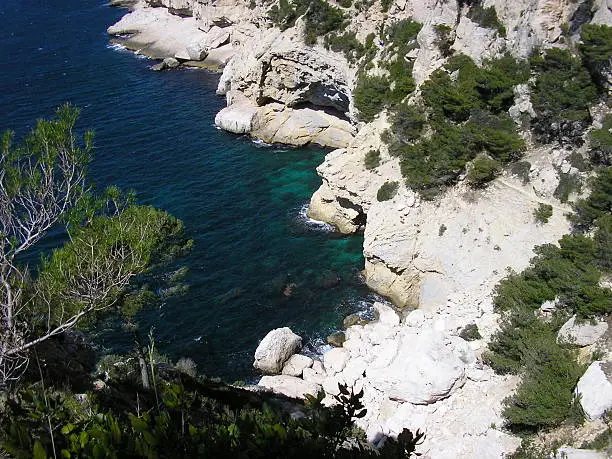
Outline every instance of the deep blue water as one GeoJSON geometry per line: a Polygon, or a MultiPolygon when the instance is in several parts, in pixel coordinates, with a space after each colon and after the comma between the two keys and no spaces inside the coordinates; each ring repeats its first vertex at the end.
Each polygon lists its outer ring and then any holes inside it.
{"type": "MultiPolygon", "coordinates": [[[[314,171],[325,155],[321,149],[295,149],[258,146],[249,140],[214,129],[214,115],[225,103],[215,93],[218,75],[200,69],[153,73],[149,68],[152,62],[110,46],[105,30],[126,11],[104,6],[101,0],[2,0],[0,39],[0,130],[9,128],[23,136],[39,117],[51,117],[56,107],[68,100],[83,109],[79,126],[95,129],[96,156],[89,175],[99,189],[111,183],[137,192],[139,202],[163,208],[184,221],[190,237],[195,240],[195,248],[182,262],[189,267],[189,290],[184,296],[171,298],[158,309],[145,311],[139,318],[143,331],[154,325],[158,349],[174,358],[185,355],[194,359],[202,372],[230,380],[252,378],[251,358],[259,340],[272,328],[288,325],[314,343],[338,326],[343,316],[364,306],[368,292],[357,276],[363,264],[360,237],[344,237],[309,226],[299,213],[321,182],[314,171]],[[296,283],[293,295],[286,298],[281,291],[287,283],[296,283]],[[329,280],[340,277],[338,284],[329,280]]],[[[106,351],[127,351],[133,345],[130,336],[115,330],[98,330],[97,337],[106,351]]]]}

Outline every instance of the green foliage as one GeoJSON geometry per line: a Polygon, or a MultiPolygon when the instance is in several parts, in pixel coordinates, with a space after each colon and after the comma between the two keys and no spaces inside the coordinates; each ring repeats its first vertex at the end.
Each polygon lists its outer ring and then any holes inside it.
{"type": "Polygon", "coordinates": [[[467,341],[472,341],[477,340],[482,338],[480,333],[476,324],[472,323],[465,326],[461,331],[459,335],[461,338],[467,341]]]}
{"type": "Polygon", "coordinates": [[[345,8],[350,8],[352,5],[352,0],[339,0],[338,4],[342,7],[345,8]]]}
{"type": "Polygon", "coordinates": [[[527,161],[518,161],[511,164],[509,168],[510,172],[514,175],[518,176],[522,181],[523,185],[526,185],[530,180],[529,174],[531,169],[531,164],[527,161]]]}
{"type": "Polygon", "coordinates": [[[608,166],[612,165],[612,115],[607,114],[604,119],[602,124],[602,128],[590,132],[591,147],[592,151],[591,153],[593,161],[597,164],[608,166]]]}
{"type": "Polygon", "coordinates": [[[479,2],[473,2],[467,16],[473,21],[480,25],[481,27],[495,29],[501,37],[506,37],[506,30],[504,25],[498,19],[495,7],[493,6],[486,8],[479,2]]]}
{"type": "Polygon", "coordinates": [[[598,286],[601,273],[596,267],[596,258],[599,248],[594,240],[579,234],[565,236],[559,241],[560,247],[549,245],[538,246],[534,251],[537,255],[532,259],[530,267],[519,274],[512,275],[502,281],[497,288],[494,303],[499,310],[507,311],[519,307],[526,307],[533,311],[539,307],[541,303],[558,297],[569,311],[583,317],[591,317],[598,314],[612,313],[611,292],[598,286]]]}
{"type": "Polygon", "coordinates": [[[380,164],[380,151],[376,150],[370,150],[370,151],[366,153],[364,160],[365,165],[366,169],[371,170],[377,168],[380,164]]]}
{"type": "Polygon", "coordinates": [[[534,126],[536,133],[541,140],[548,142],[552,140],[566,138],[576,141],[591,120],[588,108],[590,104],[594,102],[597,92],[589,74],[581,64],[579,59],[572,56],[568,50],[554,48],[546,51],[543,57],[536,57],[532,59],[532,64],[538,72],[531,99],[537,117],[534,121],[534,126]]]}
{"type": "Polygon", "coordinates": [[[142,389],[137,392],[122,382],[103,392],[86,394],[83,402],[78,402],[76,396],[35,386],[10,394],[6,407],[0,411],[0,446],[17,458],[48,457],[55,450],[62,457],[116,457],[169,458],[192,457],[277,458],[338,458],[411,457],[425,435],[404,430],[397,440],[389,439],[378,452],[366,443],[362,435],[358,435],[352,423],[367,413],[360,400],[364,392],[356,393],[341,384],[336,406],[328,408],[321,405],[322,395],[308,395],[305,406],[294,401],[294,409],[303,414],[294,418],[274,404],[268,404],[258,396],[243,390],[177,373],[158,379],[162,394],[158,405],[151,392],[142,389]]]}
{"type": "Polygon", "coordinates": [[[571,194],[580,191],[582,187],[582,183],[579,175],[570,173],[559,173],[559,183],[553,193],[553,196],[560,200],[562,202],[567,202],[571,194]]]}
{"type": "Polygon", "coordinates": [[[294,26],[297,18],[305,15],[306,31],[305,42],[312,45],[317,42],[317,37],[322,36],[330,32],[341,30],[345,27],[346,19],[344,13],[324,0],[311,0],[299,1],[279,0],[279,4],[271,7],[268,13],[270,20],[278,26],[282,31],[294,26]]]}
{"type": "Polygon", "coordinates": [[[366,51],[366,47],[357,40],[355,32],[346,32],[341,35],[331,33],[325,36],[325,47],[336,52],[343,52],[348,62],[355,62],[363,56],[366,51]]]}
{"type": "Polygon", "coordinates": [[[556,337],[554,333],[540,336],[541,341],[534,343],[537,347],[533,348],[525,361],[525,374],[515,394],[505,401],[504,417],[517,428],[533,428],[550,427],[558,425],[570,416],[573,406],[573,390],[578,380],[585,371],[585,367],[576,362],[576,357],[568,351],[556,344],[556,337]]]}
{"type": "Polygon", "coordinates": [[[599,84],[603,86],[605,79],[604,73],[610,66],[610,56],[612,56],[612,27],[601,24],[585,24],[582,28],[581,36],[582,42],[579,47],[584,63],[599,84]]]}
{"type": "Polygon", "coordinates": [[[420,23],[408,19],[395,22],[388,26],[384,32],[384,36],[387,41],[386,49],[386,59],[382,67],[388,72],[389,76],[370,76],[363,68],[359,73],[354,95],[355,106],[359,112],[360,118],[368,122],[372,121],[379,112],[386,108],[392,108],[401,103],[415,88],[415,83],[412,77],[412,62],[405,57],[408,52],[417,46],[416,37],[422,26],[420,23]]]}
{"type": "Polygon", "coordinates": [[[494,113],[506,112],[514,102],[514,96],[513,89],[515,85],[526,82],[529,77],[529,69],[527,63],[517,61],[508,54],[499,59],[485,61],[483,68],[477,67],[473,60],[464,55],[454,56],[444,68],[436,70],[422,87],[424,102],[435,111],[456,122],[462,122],[467,120],[474,109],[486,109],[494,113]],[[451,73],[456,75],[455,79],[451,79],[451,73]]]}
{"type": "Polygon", "coordinates": [[[596,221],[597,219],[610,212],[612,208],[612,166],[607,166],[599,169],[597,174],[590,184],[591,192],[589,196],[576,202],[574,206],[575,213],[572,219],[574,224],[577,228],[582,230],[590,228],[596,221]]]}
{"type": "Polygon", "coordinates": [[[390,7],[393,2],[393,0],[381,0],[381,8],[384,13],[388,12],[388,11],[390,7]]]}
{"type": "Polygon", "coordinates": [[[396,194],[399,187],[398,182],[392,181],[387,181],[380,187],[377,193],[377,199],[379,202],[391,200],[396,194]]]}
{"type": "MultiPolygon", "coordinates": [[[[38,317],[37,310],[51,310],[51,325],[56,326],[68,317],[86,309],[94,308],[88,320],[95,320],[95,311],[101,311],[112,305],[119,305],[118,301],[132,278],[152,269],[155,265],[167,261],[180,254],[184,247],[180,242],[183,234],[182,223],[166,213],[150,207],[131,205],[117,215],[111,216],[95,216],[87,226],[77,228],[73,231],[72,240],[59,249],[55,249],[49,257],[43,259],[39,276],[33,287],[38,294],[32,304],[32,317],[38,317]]],[[[130,311],[127,315],[133,315],[134,303],[128,303],[130,311]]],[[[48,326],[47,319],[43,314],[45,322],[41,327],[48,326]]],[[[142,301],[136,302],[142,306],[142,301]]]]}
{"type": "Polygon", "coordinates": [[[501,165],[498,161],[484,156],[476,158],[472,163],[470,168],[468,169],[467,178],[469,184],[475,188],[481,188],[496,177],[501,171],[501,165]]]}
{"type": "Polygon", "coordinates": [[[390,83],[386,77],[374,76],[369,76],[364,72],[360,72],[358,76],[357,84],[354,91],[354,99],[355,107],[358,109],[360,118],[364,121],[369,122],[373,121],[374,117],[385,107],[389,98],[390,88],[390,83]]]}
{"type": "Polygon", "coordinates": [[[604,272],[608,272],[612,271],[612,215],[608,213],[599,217],[597,221],[597,228],[594,235],[594,239],[596,247],[596,258],[598,267],[604,272]]]}
{"type": "Polygon", "coordinates": [[[447,57],[451,55],[452,52],[451,47],[453,43],[451,36],[452,31],[451,27],[444,24],[436,24],[435,27],[436,38],[435,43],[441,51],[443,57],[447,57]]]}
{"type": "Polygon", "coordinates": [[[398,154],[397,148],[415,141],[420,138],[426,123],[426,118],[421,107],[406,103],[403,103],[396,106],[390,117],[392,128],[389,132],[389,136],[384,140],[389,144],[391,154],[396,155],[398,154]]]}
{"type": "Polygon", "coordinates": [[[444,121],[435,122],[432,126],[434,133],[430,138],[400,148],[401,170],[408,186],[420,192],[425,197],[433,197],[446,187],[455,183],[469,161],[475,158],[479,152],[486,152],[491,158],[479,158],[473,165],[471,179],[474,186],[481,186],[497,174],[501,163],[506,163],[519,157],[524,147],[524,143],[516,133],[512,121],[506,116],[495,116],[481,112],[474,114],[473,120],[463,125],[457,125],[444,121]]]}
{"type": "Polygon", "coordinates": [[[542,224],[548,223],[549,219],[553,214],[553,209],[552,205],[540,203],[534,211],[534,217],[536,222],[542,224]]]}
{"type": "MultiPolygon", "coordinates": [[[[582,223],[581,229],[588,230],[594,223],[596,230],[593,238],[577,233],[564,236],[559,242],[559,247],[550,244],[536,247],[529,267],[519,274],[513,272],[496,287],[494,305],[504,316],[499,332],[494,335],[485,359],[498,373],[522,374],[522,380],[515,394],[504,401],[504,414],[513,429],[532,431],[557,425],[569,419],[579,423],[583,417],[572,391],[584,370],[584,365],[578,364],[576,352],[557,344],[557,331],[570,315],[576,314],[580,319],[612,314],[612,292],[599,286],[602,270],[610,269],[612,218],[609,202],[609,182],[605,169],[595,180],[593,190],[597,190],[591,202],[588,198],[579,202],[582,209],[588,209],[576,220],[582,223]],[[542,303],[556,299],[557,309],[547,321],[541,320],[536,312],[542,303]],[[608,199],[607,207],[599,208],[608,199]]],[[[539,457],[526,448],[517,457],[539,457]]]]}

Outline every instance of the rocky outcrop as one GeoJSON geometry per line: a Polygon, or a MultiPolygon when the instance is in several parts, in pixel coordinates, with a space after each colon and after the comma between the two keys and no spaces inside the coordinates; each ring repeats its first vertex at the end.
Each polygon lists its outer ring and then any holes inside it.
{"type": "Polygon", "coordinates": [[[237,100],[248,99],[253,106],[257,107],[257,114],[251,126],[250,134],[269,143],[282,143],[299,146],[311,143],[337,148],[347,146],[353,138],[356,130],[345,118],[350,106],[350,92],[349,81],[351,72],[345,62],[321,48],[304,45],[300,33],[297,29],[283,34],[272,31],[251,47],[244,47],[225,69],[220,79],[217,92],[227,96],[229,110],[237,100]]]}
{"type": "MultiPolygon", "coordinates": [[[[376,440],[381,435],[397,435],[405,427],[415,430],[420,429],[427,432],[426,442],[419,450],[426,457],[436,458],[477,457],[501,457],[502,453],[514,450],[521,441],[491,427],[503,423],[500,415],[502,399],[515,387],[516,378],[496,375],[479,361],[482,341],[468,342],[457,336],[460,329],[458,324],[440,319],[438,315],[415,310],[402,320],[390,306],[376,302],[377,321],[364,325],[353,325],[346,330],[347,339],[340,348],[334,348],[323,355],[323,363],[315,360],[312,367],[303,369],[303,381],[323,387],[327,395],[325,403],[334,403],[333,396],[339,393],[339,383],[364,391],[363,401],[367,409],[367,415],[357,423],[366,430],[369,440],[376,440]]],[[[292,397],[304,388],[298,378],[285,380],[280,377],[264,377],[258,386],[272,387],[276,391],[292,397]]]]}
{"type": "Polygon", "coordinates": [[[280,373],[286,361],[301,348],[301,337],[292,332],[289,327],[284,327],[272,330],[263,338],[255,352],[255,360],[253,366],[257,369],[265,373],[272,374],[276,374],[280,373]]]}
{"type": "Polygon", "coordinates": [[[607,411],[612,410],[612,378],[610,375],[612,372],[612,362],[606,362],[596,361],[591,364],[578,382],[576,389],[576,394],[580,396],[580,403],[587,419],[592,420],[600,418],[607,411]]]}

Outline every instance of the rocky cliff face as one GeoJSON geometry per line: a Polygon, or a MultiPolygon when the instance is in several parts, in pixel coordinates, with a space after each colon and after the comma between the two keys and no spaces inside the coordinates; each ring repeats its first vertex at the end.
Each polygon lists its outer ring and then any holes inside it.
{"type": "MultiPolygon", "coordinates": [[[[323,183],[311,198],[309,216],[332,224],[345,234],[364,230],[365,280],[371,288],[389,298],[397,308],[420,308],[421,315],[376,325],[351,327],[343,348],[325,360],[325,369],[306,368],[303,379],[333,394],[338,382],[357,383],[364,387],[368,416],[361,422],[372,440],[380,433],[397,434],[404,427],[426,429],[431,439],[425,457],[442,458],[499,457],[517,447],[517,440],[491,427],[492,422],[499,425],[502,400],[514,389],[515,379],[496,376],[477,362],[483,344],[497,328],[498,317],[492,306],[492,287],[512,269],[520,272],[528,263],[535,245],[555,242],[570,229],[565,215],[571,208],[553,196],[562,178],[579,175],[570,158],[586,153],[584,147],[533,144],[527,132],[523,133],[527,143],[528,169],[521,178],[508,171],[481,190],[472,189],[462,180],[435,201],[425,201],[405,186],[398,158],[391,156],[380,135],[391,125],[384,112],[370,123],[358,123],[353,95],[358,69],[343,54],[328,50],[321,44],[305,45],[306,24],[302,18],[282,33],[267,18],[271,2],[262,0],[147,0],[108,31],[113,34],[128,34],[131,46],[156,57],[173,56],[184,62],[209,62],[223,68],[217,92],[226,97],[228,106],[216,116],[215,123],[227,131],[251,135],[265,141],[301,145],[315,143],[336,148],[317,169],[323,183]],[[463,327],[477,323],[484,340],[469,345],[457,336],[463,327]],[[533,212],[541,204],[551,205],[553,213],[547,224],[535,223],[533,212]],[[398,182],[397,192],[389,199],[379,200],[379,191],[386,182],[398,182]],[[380,151],[380,165],[368,170],[364,159],[369,151],[380,151]],[[418,361],[418,375],[405,363],[418,361]],[[442,361],[439,373],[429,371],[442,361]]],[[[586,22],[612,24],[612,0],[486,0],[479,2],[482,9],[495,8],[497,20],[486,24],[463,3],[452,0],[394,0],[386,13],[378,1],[362,2],[367,8],[345,10],[351,18],[347,28],[362,42],[384,24],[410,18],[422,24],[414,47],[402,58],[410,62],[417,88],[447,60],[440,45],[440,26],[446,26],[448,52],[464,53],[480,63],[508,52],[518,58],[527,58],[534,48],[559,47],[586,22]]],[[[527,84],[515,88],[515,103],[508,113],[519,123],[533,116],[527,84]]],[[[288,375],[281,381],[266,379],[267,387],[287,387],[288,375]]],[[[373,60],[381,59],[386,44],[377,40],[373,60]]],[[[296,393],[295,387],[286,389],[286,393],[296,393]]]]}

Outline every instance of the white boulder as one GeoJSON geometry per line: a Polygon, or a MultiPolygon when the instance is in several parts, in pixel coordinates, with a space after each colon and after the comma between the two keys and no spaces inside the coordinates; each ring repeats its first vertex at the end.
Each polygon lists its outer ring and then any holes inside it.
{"type": "Polygon", "coordinates": [[[287,361],[283,367],[282,374],[286,375],[299,377],[302,376],[304,369],[311,367],[313,363],[313,359],[307,356],[298,354],[293,354],[287,361]]]}
{"type": "Polygon", "coordinates": [[[596,342],[600,337],[604,335],[608,328],[606,321],[598,321],[594,324],[588,321],[583,323],[577,324],[576,321],[576,317],[574,314],[560,329],[557,336],[557,342],[562,343],[573,344],[581,347],[588,346],[596,342]]]}
{"type": "Polygon", "coordinates": [[[328,374],[334,374],[342,371],[346,365],[349,355],[346,349],[342,348],[334,348],[327,352],[323,357],[323,363],[326,370],[328,374]]]}
{"type": "Polygon", "coordinates": [[[447,397],[455,390],[463,385],[466,379],[465,370],[466,365],[452,345],[447,345],[443,334],[428,330],[417,334],[407,328],[407,332],[395,339],[400,342],[397,351],[386,366],[377,368],[375,364],[366,369],[366,375],[373,387],[387,395],[390,399],[415,404],[430,404],[447,397]]]}
{"type": "Polygon", "coordinates": [[[576,394],[581,395],[580,402],[586,416],[590,420],[594,420],[600,418],[604,413],[612,408],[612,383],[602,368],[604,362],[596,361],[591,364],[579,381],[576,388],[576,394]]]}
{"type": "Polygon", "coordinates": [[[237,134],[246,134],[252,132],[253,120],[257,112],[257,107],[253,105],[250,101],[245,100],[234,104],[233,104],[221,110],[215,117],[215,125],[223,130],[237,134]]]}
{"type": "Polygon", "coordinates": [[[253,366],[257,369],[265,373],[272,374],[278,374],[287,360],[301,348],[301,337],[292,332],[287,326],[270,331],[263,339],[260,343],[255,352],[255,360],[253,366]]]}
{"type": "Polygon", "coordinates": [[[395,311],[389,306],[379,302],[375,302],[373,306],[378,316],[378,322],[391,327],[399,325],[400,321],[399,317],[395,311]]]}

